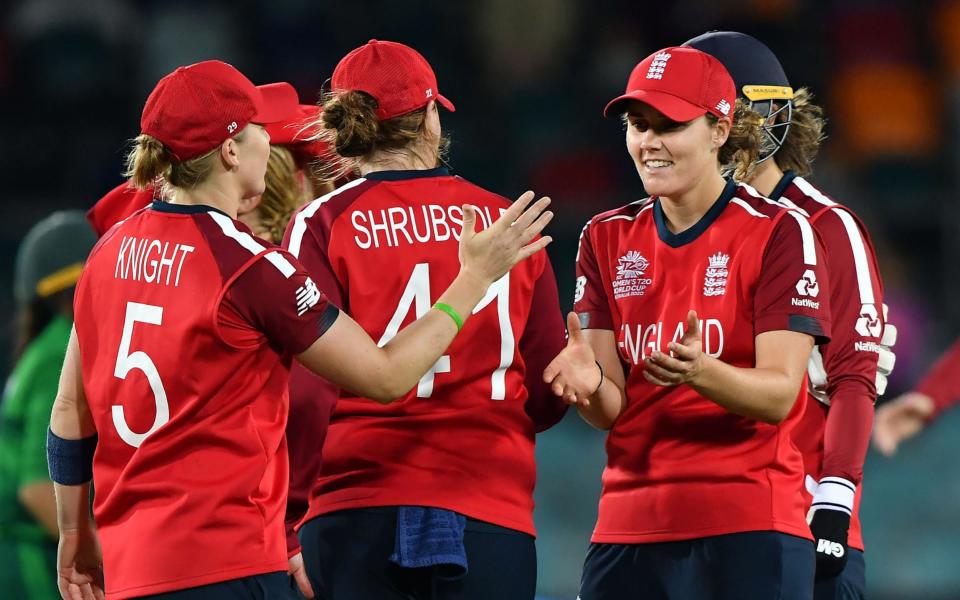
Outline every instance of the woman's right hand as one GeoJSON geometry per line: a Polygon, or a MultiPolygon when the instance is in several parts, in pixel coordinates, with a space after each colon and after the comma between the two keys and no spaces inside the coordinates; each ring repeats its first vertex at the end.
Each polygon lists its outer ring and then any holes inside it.
{"type": "Polygon", "coordinates": [[[578,404],[589,407],[589,399],[599,388],[604,379],[591,344],[585,339],[581,330],[578,316],[572,311],[567,317],[568,331],[568,342],[566,348],[557,355],[544,371],[543,378],[545,382],[550,384],[552,392],[569,404],[578,404]]]}
{"type": "Polygon", "coordinates": [[[932,398],[917,392],[908,392],[898,397],[881,404],[877,407],[875,416],[873,434],[873,445],[882,454],[889,457],[895,454],[901,442],[915,435],[921,431],[935,411],[935,404],[932,398]]]}
{"type": "Polygon", "coordinates": [[[464,217],[459,249],[461,272],[468,273],[488,286],[499,279],[518,263],[546,247],[553,240],[549,235],[535,239],[552,219],[554,213],[545,210],[550,203],[549,197],[543,197],[527,209],[535,195],[531,190],[521,195],[488,229],[476,232],[476,209],[470,205],[463,205],[464,217]]]}

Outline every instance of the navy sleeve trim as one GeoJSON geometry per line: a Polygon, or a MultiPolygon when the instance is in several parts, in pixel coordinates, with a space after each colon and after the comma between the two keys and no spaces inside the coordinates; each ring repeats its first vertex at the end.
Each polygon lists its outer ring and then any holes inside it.
{"type": "Polygon", "coordinates": [[[335,305],[329,302],[317,322],[318,332],[319,334],[318,339],[324,335],[333,325],[339,317],[341,310],[335,305]]]}

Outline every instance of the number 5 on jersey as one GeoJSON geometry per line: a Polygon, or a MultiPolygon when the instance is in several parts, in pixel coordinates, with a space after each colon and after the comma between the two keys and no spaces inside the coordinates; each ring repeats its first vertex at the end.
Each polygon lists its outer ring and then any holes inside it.
{"type": "MultiPolygon", "coordinates": [[[[515,340],[510,321],[509,298],[509,272],[489,287],[486,294],[473,311],[474,315],[496,300],[500,337],[500,363],[491,376],[491,400],[505,400],[505,380],[506,372],[512,363],[515,349],[515,340]]],[[[413,303],[416,319],[422,316],[432,307],[429,271],[429,263],[420,263],[415,266],[399,301],[397,308],[378,343],[381,348],[396,336],[413,303]]],[[[417,398],[428,398],[433,394],[435,373],[449,373],[451,369],[450,355],[443,355],[419,381],[417,387],[417,398]]]]}
{"type": "Polygon", "coordinates": [[[112,414],[113,422],[121,439],[132,447],[139,447],[146,438],[169,420],[169,407],[166,394],[158,371],[152,359],[143,351],[130,352],[130,348],[134,325],[138,322],[153,325],[161,325],[163,311],[162,307],[128,301],[124,320],[124,324],[116,361],[114,375],[120,379],[126,379],[131,370],[139,370],[144,373],[154,397],[156,409],[154,423],[146,433],[136,433],[130,429],[125,419],[123,405],[112,405],[112,414]]]}

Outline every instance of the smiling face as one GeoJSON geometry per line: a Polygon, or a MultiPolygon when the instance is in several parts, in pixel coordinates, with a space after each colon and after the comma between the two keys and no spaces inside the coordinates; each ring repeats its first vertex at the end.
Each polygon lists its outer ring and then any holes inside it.
{"type": "Polygon", "coordinates": [[[631,101],[627,106],[626,123],[627,127],[626,142],[629,154],[633,159],[646,191],[649,195],[678,199],[697,187],[709,176],[715,177],[719,169],[717,151],[726,140],[729,130],[729,121],[724,119],[712,124],[705,115],[683,123],[672,121],[651,106],[640,101],[631,101]]]}

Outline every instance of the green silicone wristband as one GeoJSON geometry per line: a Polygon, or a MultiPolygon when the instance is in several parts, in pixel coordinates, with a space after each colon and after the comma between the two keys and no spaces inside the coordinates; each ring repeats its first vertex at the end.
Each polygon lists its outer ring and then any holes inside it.
{"type": "Polygon", "coordinates": [[[443,312],[450,316],[457,326],[458,332],[462,329],[463,325],[463,320],[457,312],[452,307],[447,304],[438,302],[432,307],[443,312]]]}

